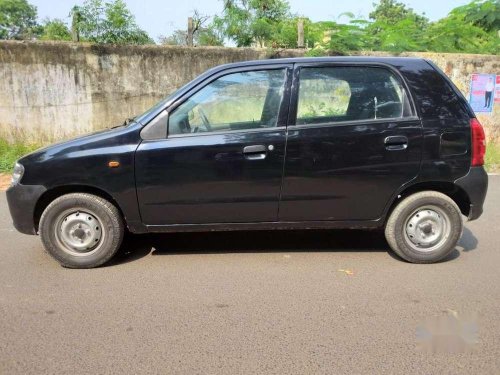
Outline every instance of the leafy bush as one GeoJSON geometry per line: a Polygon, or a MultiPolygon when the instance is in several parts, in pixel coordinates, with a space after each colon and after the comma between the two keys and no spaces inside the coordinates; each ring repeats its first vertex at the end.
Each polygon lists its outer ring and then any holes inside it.
{"type": "Polygon", "coordinates": [[[6,140],[0,139],[0,172],[11,172],[13,168],[15,162],[21,157],[31,152],[40,146],[32,144],[28,145],[19,143],[9,144],[6,140]]]}
{"type": "Polygon", "coordinates": [[[485,158],[485,165],[488,172],[500,172],[500,142],[492,142],[487,144],[487,146],[485,158]]]}

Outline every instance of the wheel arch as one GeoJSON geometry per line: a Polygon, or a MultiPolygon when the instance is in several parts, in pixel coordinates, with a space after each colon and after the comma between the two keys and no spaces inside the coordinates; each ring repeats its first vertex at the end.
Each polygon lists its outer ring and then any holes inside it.
{"type": "Polygon", "coordinates": [[[390,205],[385,216],[384,225],[387,221],[391,213],[401,200],[415,193],[423,191],[436,191],[444,194],[451,198],[457,205],[464,216],[468,216],[470,211],[470,206],[471,202],[469,197],[465,190],[459,186],[451,182],[443,181],[435,181],[431,182],[419,182],[405,188],[396,195],[390,205]]]}
{"type": "Polygon", "coordinates": [[[124,223],[126,226],[126,220],[121,208],[113,196],[104,190],[90,185],[67,185],[51,188],[44,192],[37,202],[35,207],[33,220],[36,233],[38,232],[40,219],[47,206],[53,201],[63,195],[71,193],[87,193],[95,195],[107,200],[117,208],[124,223]]]}

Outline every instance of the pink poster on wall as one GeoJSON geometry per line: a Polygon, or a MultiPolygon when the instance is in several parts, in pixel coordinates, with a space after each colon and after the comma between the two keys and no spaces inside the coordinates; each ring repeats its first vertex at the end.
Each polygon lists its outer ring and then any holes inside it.
{"type": "Polygon", "coordinates": [[[484,112],[488,113],[492,112],[494,100],[496,79],[496,75],[490,74],[473,74],[471,80],[470,95],[469,102],[475,113],[484,112]]]}
{"type": "Polygon", "coordinates": [[[495,103],[500,103],[500,75],[497,75],[496,78],[495,96],[495,103]]]}

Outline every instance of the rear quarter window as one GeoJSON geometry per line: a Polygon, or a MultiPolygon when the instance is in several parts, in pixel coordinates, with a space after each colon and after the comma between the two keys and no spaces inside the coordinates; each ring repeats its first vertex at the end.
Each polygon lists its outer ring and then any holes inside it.
{"type": "Polygon", "coordinates": [[[420,110],[420,114],[423,119],[461,119],[470,117],[465,107],[467,105],[463,100],[454,90],[440,72],[436,70],[426,62],[422,60],[418,67],[413,67],[407,70],[401,69],[402,73],[405,77],[410,86],[420,110]]]}

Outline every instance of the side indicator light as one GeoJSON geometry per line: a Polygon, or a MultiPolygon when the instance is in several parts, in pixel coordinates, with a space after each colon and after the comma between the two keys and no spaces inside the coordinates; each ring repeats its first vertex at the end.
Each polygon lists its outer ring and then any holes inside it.
{"type": "Polygon", "coordinates": [[[120,163],[117,161],[111,161],[108,163],[108,167],[112,168],[116,168],[120,166],[120,163]]]}

